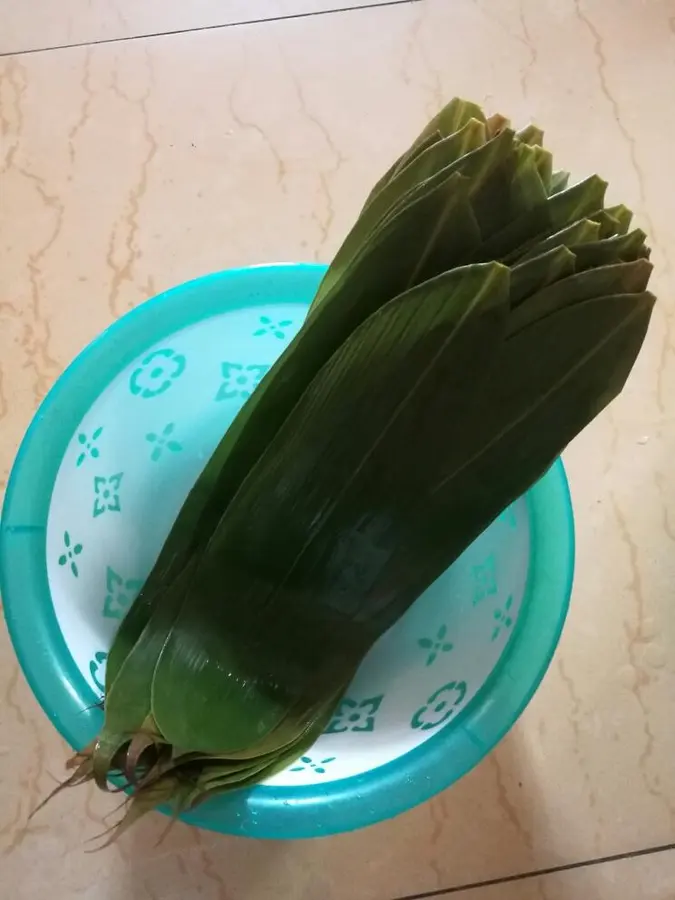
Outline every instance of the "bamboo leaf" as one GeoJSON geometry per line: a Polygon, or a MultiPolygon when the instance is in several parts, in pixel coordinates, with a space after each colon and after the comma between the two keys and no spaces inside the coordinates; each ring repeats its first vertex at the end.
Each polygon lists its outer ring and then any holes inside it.
{"type": "MultiPolygon", "coordinates": [[[[617,205],[606,209],[605,212],[612,216],[613,220],[619,223],[619,228],[616,233],[621,234],[625,234],[629,229],[633,216],[633,212],[624,205],[617,205]]],[[[601,236],[610,236],[604,234],[601,236]]]]}
{"type": "Polygon", "coordinates": [[[552,196],[544,203],[528,211],[482,244],[475,257],[476,261],[482,261],[488,259],[502,259],[534,239],[540,240],[547,234],[552,234],[581,219],[602,206],[607,185],[602,179],[595,175],[574,186],[552,196]]]}
{"type": "MultiPolygon", "coordinates": [[[[259,457],[308,383],[324,362],[357,325],[381,304],[404,289],[417,277],[420,260],[425,260],[427,268],[440,268],[443,259],[448,267],[468,255],[481,239],[467,197],[466,182],[459,174],[451,174],[444,183],[425,193],[382,226],[350,266],[350,282],[334,289],[333,302],[326,302],[310,317],[231,425],[186,499],[141,594],[136,624],[144,623],[153,597],[166,580],[176,576],[199,546],[200,536],[212,533],[240,482],[259,457]]],[[[125,645],[130,644],[135,634],[133,629],[125,645]]]]}
{"type": "Polygon", "coordinates": [[[400,201],[410,202],[409,192],[419,187],[423,188],[426,181],[471,151],[483,145],[486,141],[485,124],[471,118],[461,130],[436,142],[393,176],[383,189],[367,204],[356,223],[337,253],[313,300],[312,309],[317,306],[344,275],[350,264],[376,227],[400,201]]]}
{"type": "Polygon", "coordinates": [[[483,111],[477,104],[455,97],[444,107],[438,113],[428,124],[413,143],[412,147],[414,148],[431,134],[438,131],[444,137],[458,131],[471,119],[476,119],[483,122],[487,121],[483,111]]]}
{"type": "Polygon", "coordinates": [[[542,130],[534,124],[531,124],[516,133],[518,140],[525,144],[536,146],[543,147],[543,142],[544,134],[542,130]]]}
{"type": "Polygon", "coordinates": [[[504,131],[510,128],[510,121],[505,117],[500,114],[494,114],[487,119],[486,126],[487,133],[489,138],[495,137],[504,131]]]}
{"type": "Polygon", "coordinates": [[[523,145],[516,148],[516,156],[518,166],[513,178],[512,189],[515,205],[524,212],[547,202],[547,193],[539,171],[537,153],[534,148],[523,145]]]}
{"type": "Polygon", "coordinates": [[[565,171],[556,171],[552,174],[550,191],[551,195],[556,194],[567,189],[570,176],[570,173],[565,171]]]}
{"type": "Polygon", "coordinates": [[[481,415],[463,423],[466,440],[460,453],[448,455],[446,471],[427,496],[421,497],[409,543],[400,546],[396,559],[376,587],[382,604],[390,594],[407,591],[407,599],[417,596],[421,585],[432,582],[464,548],[467,528],[474,539],[502,510],[521,495],[531,481],[543,475],[571,439],[620,391],[643,342],[654,301],[652,294],[605,297],[560,310],[516,334],[502,345],[490,378],[485,383],[481,415]],[[412,560],[424,561],[422,566],[411,567],[412,560]]]}
{"type": "MultiPolygon", "coordinates": [[[[475,373],[468,383],[479,384],[506,323],[509,272],[497,264],[454,270],[390,302],[358,327],[309,387],[256,468],[237,492],[202,564],[194,597],[186,605],[162,652],[153,687],[153,714],[163,734],[173,743],[184,744],[186,737],[210,751],[241,748],[260,736],[251,717],[246,717],[237,682],[227,678],[232,653],[244,670],[247,702],[257,684],[282,705],[314,688],[322,695],[344,681],[344,672],[360,660],[374,634],[366,627],[361,634],[350,626],[362,593],[376,575],[381,556],[368,550],[370,540],[386,539],[369,532],[363,546],[369,561],[363,569],[356,563],[358,548],[350,548],[350,566],[343,566],[345,547],[335,543],[335,534],[359,533],[359,523],[368,518],[370,492],[382,474],[382,453],[391,454],[402,428],[410,429],[428,398],[442,390],[467,397],[467,369],[475,373]],[[240,606],[235,632],[221,620],[226,608],[217,600],[223,579],[240,606]],[[271,642],[255,632],[263,608],[270,635],[283,628],[286,640],[271,642]],[[246,538],[235,558],[229,555],[232,535],[241,535],[244,522],[246,538]],[[283,539],[270,543],[271,532],[281,537],[277,524],[283,522],[283,539]],[[209,715],[216,699],[223,718],[209,715]],[[260,558],[259,546],[275,551],[260,558]],[[293,500],[293,514],[289,520],[288,500],[293,500]]],[[[399,468],[387,472],[387,487],[399,468]]]]}
{"type": "Polygon", "coordinates": [[[558,282],[575,272],[576,256],[564,246],[560,246],[515,266],[511,273],[510,298],[512,310],[530,296],[552,282],[558,282]]]}
{"type": "Polygon", "coordinates": [[[154,670],[162,648],[177,617],[185,594],[185,590],[194,575],[195,562],[193,560],[184,572],[166,589],[161,603],[155,606],[138,639],[122,658],[114,679],[111,683],[106,685],[106,697],[104,727],[98,738],[94,758],[94,774],[100,787],[104,785],[114,758],[135,733],[143,730],[149,719],[151,704],[151,689],[154,670]]]}
{"type": "Polygon", "coordinates": [[[366,202],[366,206],[392,178],[419,155],[439,140],[459,131],[472,118],[484,123],[486,119],[481,108],[475,104],[454,97],[427,125],[408,150],[400,157],[396,161],[385,174],[376,184],[366,202]]]}
{"type": "Polygon", "coordinates": [[[598,297],[609,295],[630,294],[642,294],[646,289],[653,266],[646,260],[640,259],[633,262],[612,264],[589,270],[563,278],[539,290],[531,301],[514,311],[509,320],[509,334],[522,330],[536,321],[566,306],[593,300],[598,297]]]}
{"type": "Polygon", "coordinates": [[[542,475],[569,441],[620,392],[642,344],[655,299],[646,289],[652,269],[643,231],[629,231],[632,212],[622,205],[604,208],[605,182],[596,175],[568,188],[567,172],[556,171],[536,125],[515,133],[501,114],[486,118],[479,107],[456,98],[443,109],[378,182],[328,271],[303,326],[229,428],[189,495],[145,585],[119,629],[108,658],[103,728],[93,745],[75,755],[73,784],[93,779],[105,789],[111,776],[125,775],[134,797],[113,837],[160,800],[170,802],[175,815],[218,794],[254,785],[304,755],[324,729],[368,648],[493,519],[542,475]]]}
{"type": "Polygon", "coordinates": [[[570,247],[577,257],[580,269],[604,265],[621,261],[627,262],[641,258],[648,258],[649,252],[645,246],[646,235],[641,229],[636,229],[626,234],[613,236],[602,240],[577,245],[570,247]]]}
{"type": "Polygon", "coordinates": [[[552,159],[552,154],[548,151],[541,147],[533,147],[536,164],[539,174],[547,194],[550,196],[553,176],[552,159]]]}
{"type": "Polygon", "coordinates": [[[388,183],[400,169],[412,162],[416,157],[432,146],[444,136],[438,131],[434,131],[429,134],[413,148],[408,148],[402,156],[398,157],[392,165],[378,181],[373,188],[367,198],[363,208],[365,209],[374,198],[388,183]]]}
{"type": "Polygon", "coordinates": [[[505,259],[509,263],[516,262],[525,262],[555,248],[563,246],[568,248],[599,239],[601,228],[600,224],[589,219],[581,219],[542,239],[533,241],[528,245],[529,249],[524,251],[520,248],[505,259]]]}

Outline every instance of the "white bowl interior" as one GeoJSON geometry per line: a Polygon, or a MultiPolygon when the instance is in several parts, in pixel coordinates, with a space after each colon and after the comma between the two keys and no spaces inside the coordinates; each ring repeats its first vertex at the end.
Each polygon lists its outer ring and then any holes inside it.
{"type": "MultiPolygon", "coordinates": [[[[102,693],[106,655],[120,621],[150,569],[185,496],[234,415],[301,324],[306,308],[305,304],[277,303],[233,309],[204,319],[151,346],[113,379],[80,420],[61,462],[50,503],[47,532],[47,571],[56,618],[73,659],[96,693],[102,693]]],[[[278,785],[313,784],[356,775],[390,762],[451,725],[494,670],[517,623],[527,579],[530,549],[530,527],[527,503],[523,498],[506,511],[375,645],[364,661],[327,730],[306,755],[269,781],[278,785]]]]}

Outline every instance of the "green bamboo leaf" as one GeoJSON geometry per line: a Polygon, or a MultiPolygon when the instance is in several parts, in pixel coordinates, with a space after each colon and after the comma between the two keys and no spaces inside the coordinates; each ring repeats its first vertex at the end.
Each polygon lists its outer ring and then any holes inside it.
{"type": "MultiPolygon", "coordinates": [[[[274,760],[265,759],[249,761],[236,768],[216,760],[193,765],[193,771],[185,771],[177,770],[176,775],[181,778],[191,778],[195,786],[195,791],[200,794],[219,788],[221,793],[242,787],[253,777],[256,781],[261,780],[255,776],[265,777],[264,772],[269,769],[274,760]]],[[[189,806],[193,806],[195,801],[191,798],[189,806]]]]}
{"type": "Polygon", "coordinates": [[[643,341],[655,298],[646,290],[651,270],[643,231],[628,231],[632,213],[624,206],[604,207],[605,182],[596,175],[568,188],[567,172],[556,171],[536,125],[514,132],[501,114],[486,118],[479,107],[456,98],[443,109],[378,182],[330,267],[302,328],[229,428],[191,492],[143,589],[122,623],[108,658],[103,729],[94,744],[75,756],[71,784],[123,775],[132,783],[133,799],[113,837],[159,801],[168,801],[176,814],[216,795],[257,784],[307,752],[327,725],[367,649],[494,518],[541,476],[571,439],[621,391],[643,341]]]}
{"type": "Polygon", "coordinates": [[[516,262],[522,263],[558,247],[563,246],[567,248],[599,239],[601,228],[599,223],[586,218],[573,223],[562,229],[541,239],[536,239],[527,245],[528,249],[523,251],[522,247],[508,256],[505,261],[510,264],[516,262]]]}
{"type": "Polygon", "coordinates": [[[554,227],[560,229],[586,216],[588,212],[600,208],[603,204],[608,183],[597,175],[593,175],[583,181],[550,197],[545,207],[549,210],[550,219],[554,227]]]}
{"type": "Polygon", "coordinates": [[[518,140],[525,144],[536,146],[543,147],[543,143],[544,133],[540,128],[533,124],[527,126],[516,133],[518,140]]]}
{"type": "Polygon", "coordinates": [[[519,163],[513,179],[512,189],[515,203],[518,209],[524,212],[547,202],[547,192],[539,170],[539,162],[536,149],[523,145],[516,148],[516,157],[519,163]]]}
{"type": "Polygon", "coordinates": [[[550,196],[553,176],[552,159],[552,154],[540,146],[533,147],[534,155],[538,171],[543,184],[548,195],[550,196]]]}
{"type": "Polygon", "coordinates": [[[510,297],[512,310],[526,299],[552,282],[556,282],[573,274],[575,270],[576,258],[574,254],[564,246],[560,246],[515,266],[511,272],[510,297]]]}
{"type": "Polygon", "coordinates": [[[477,105],[455,97],[432,119],[413,143],[409,149],[405,151],[375,185],[366,202],[366,206],[392,178],[419,155],[438,141],[462,129],[471,118],[485,123],[486,119],[482,109],[477,105]]]}
{"type": "Polygon", "coordinates": [[[625,294],[641,295],[646,289],[653,266],[644,258],[632,262],[612,264],[585,271],[557,281],[538,291],[527,304],[523,305],[513,312],[509,319],[509,334],[517,332],[550,314],[562,308],[603,296],[625,294]]]}
{"type": "Polygon", "coordinates": [[[124,617],[115,636],[115,639],[109,651],[106,663],[105,688],[105,696],[109,694],[111,687],[115,680],[124,661],[133,648],[147,624],[153,609],[153,601],[160,597],[159,588],[152,592],[152,588],[148,586],[143,588],[124,617]]]}
{"type": "Polygon", "coordinates": [[[486,127],[488,138],[491,138],[496,136],[505,130],[510,129],[510,120],[502,115],[500,114],[494,114],[488,118],[486,122],[486,127]]]}
{"type": "MultiPolygon", "coordinates": [[[[510,222],[546,201],[547,197],[537,166],[534,149],[514,142],[513,132],[507,129],[496,137],[494,147],[495,151],[501,150],[501,154],[496,154],[496,162],[486,174],[482,184],[476,184],[471,193],[472,207],[484,241],[505,228],[510,222]]],[[[457,167],[466,175],[472,176],[460,162],[457,167]]],[[[487,149],[483,152],[487,158],[487,149]]]]}
{"type": "MultiPolygon", "coordinates": [[[[366,627],[360,635],[350,625],[362,592],[376,573],[378,553],[362,571],[355,562],[358,548],[351,548],[349,567],[340,556],[346,552],[336,535],[350,533],[344,525],[345,516],[353,525],[367,516],[369,494],[382,471],[380,454],[399,445],[399,431],[416,419],[426,400],[440,390],[468,397],[467,370],[474,372],[469,382],[479,384],[506,323],[509,269],[493,264],[455,270],[406,293],[376,312],[354,332],[313,381],[256,468],[240,487],[211,543],[195,587],[162,651],[153,686],[153,715],[162,733],[173,743],[185,745],[187,739],[209,752],[242,747],[261,737],[256,720],[245,713],[253,687],[265,687],[270,704],[276,696],[280,705],[314,688],[325,696],[327,686],[343,683],[345,670],[359,661],[375,635],[366,627]],[[239,612],[234,633],[224,605],[217,600],[223,580],[238,599],[239,612]],[[270,636],[284,630],[284,642],[271,641],[256,631],[263,608],[270,636]],[[238,534],[245,519],[246,545],[233,558],[231,536],[238,534]],[[331,556],[324,569],[311,573],[327,547],[331,556]],[[270,544],[270,533],[282,534],[274,523],[283,521],[283,539],[270,544]],[[304,577],[313,579],[314,590],[299,589],[304,577]],[[286,504],[291,497],[296,499],[290,521],[286,504]],[[332,610],[339,601],[343,612],[338,620],[332,610]],[[239,671],[236,682],[227,678],[227,671],[239,671]],[[344,578],[357,580],[345,593],[344,578]],[[216,701],[223,716],[210,715],[216,701]],[[245,700],[241,699],[242,674],[246,685],[245,700]],[[233,656],[244,670],[233,669],[233,656]],[[258,547],[272,551],[261,558],[258,547]]],[[[408,465],[408,475],[425,476],[408,465]]]]}
{"type": "Polygon", "coordinates": [[[607,183],[598,176],[594,175],[573,186],[552,196],[544,203],[526,212],[506,227],[483,243],[476,255],[476,261],[483,261],[489,259],[503,259],[515,250],[535,239],[540,240],[547,234],[552,234],[583,218],[603,205],[607,183]]]}
{"type": "MultiPolygon", "coordinates": [[[[326,729],[333,716],[339,697],[337,696],[317,710],[310,725],[297,735],[293,742],[272,753],[247,761],[245,767],[236,771],[212,758],[196,767],[197,775],[189,774],[195,781],[195,791],[189,802],[190,807],[212,796],[246,788],[281,771],[306,753],[326,729]]],[[[185,777],[181,770],[177,770],[178,777],[185,777]]]]}
{"type": "Polygon", "coordinates": [[[243,790],[273,776],[310,750],[327,725],[332,714],[328,714],[323,720],[318,720],[313,731],[301,739],[291,748],[286,749],[281,753],[258,767],[254,767],[246,777],[238,780],[232,780],[225,775],[220,779],[216,773],[204,773],[204,777],[198,777],[191,793],[187,796],[184,809],[191,809],[217,796],[236,790],[243,790]]]}
{"type": "Polygon", "coordinates": [[[602,240],[580,244],[571,247],[578,260],[578,267],[582,269],[604,265],[622,261],[628,262],[641,258],[648,258],[649,252],[645,245],[646,235],[641,229],[636,229],[623,235],[618,235],[602,240]]]}
{"type": "Polygon", "coordinates": [[[458,131],[439,140],[398,171],[395,176],[364,209],[357,223],[361,231],[362,237],[366,237],[372,229],[408,192],[486,143],[486,135],[485,124],[475,119],[471,119],[458,131]]]}
{"type": "Polygon", "coordinates": [[[570,177],[570,173],[565,171],[556,171],[552,174],[550,190],[551,196],[567,189],[570,177]]]}
{"type": "Polygon", "coordinates": [[[409,203],[410,197],[409,192],[423,185],[429,179],[471,151],[480,148],[485,142],[485,124],[471,118],[461,130],[437,142],[418,156],[393,177],[381,191],[367,204],[353,228],[338,251],[317,292],[312,304],[312,309],[317,306],[344,275],[350,264],[376,227],[402,200],[409,203]]]}
{"type": "Polygon", "coordinates": [[[486,119],[483,110],[476,104],[456,97],[451,100],[428,124],[413,143],[412,147],[414,148],[431,134],[438,131],[443,137],[452,134],[460,130],[470,119],[475,119],[486,123],[486,119]]]}
{"type": "Polygon", "coordinates": [[[602,239],[617,235],[621,232],[622,225],[618,218],[614,216],[608,209],[602,209],[590,214],[588,218],[598,224],[599,229],[598,239],[602,239]]]}
{"type": "Polygon", "coordinates": [[[100,786],[104,785],[114,757],[132,737],[146,726],[150,715],[151,686],[155,667],[162,648],[178,615],[186,588],[193,578],[195,565],[193,560],[185,570],[166,588],[161,603],[155,606],[138,639],[126,653],[113,680],[106,687],[106,700],[104,710],[104,726],[98,738],[94,755],[94,774],[100,786]]]}
{"type": "MultiPolygon", "coordinates": [[[[153,600],[161,590],[163,581],[180,571],[197,545],[194,524],[205,514],[204,533],[208,533],[208,522],[215,524],[219,503],[232,487],[226,476],[224,488],[217,487],[223,459],[228,449],[219,447],[188,497],[151,573],[134,604],[135,611],[122,626],[118,644],[111,654],[107,668],[111,675],[106,680],[112,682],[122,661],[136,641],[150,614],[153,600]],[[209,508],[215,511],[210,515],[205,511],[209,508]]],[[[434,239],[439,242],[444,238],[443,227],[453,203],[443,211],[430,197],[438,197],[438,191],[452,190],[453,183],[438,178],[416,197],[407,198],[408,207],[400,210],[401,218],[392,216],[393,224],[377,238],[386,241],[390,232],[405,235],[408,218],[413,219],[418,216],[431,224],[440,221],[440,227],[432,235],[423,227],[421,233],[427,241],[428,247],[433,248],[434,239]]],[[[454,125],[457,132],[472,118],[478,118],[483,115],[474,105],[457,100],[452,102],[438,115],[444,129],[454,125]]],[[[470,214],[467,208],[463,225],[457,220],[459,232],[450,243],[449,251],[463,242],[457,238],[461,232],[467,248],[479,238],[469,218],[470,214]]],[[[432,257],[428,269],[419,273],[423,278],[443,269],[432,257]]],[[[435,129],[427,129],[428,133],[416,146],[424,151],[427,138],[433,136],[435,129]]],[[[227,444],[232,443],[237,424],[231,429],[227,444]]],[[[452,251],[448,256],[448,266],[453,264],[452,251]]],[[[416,152],[413,146],[408,158],[413,159],[416,152]]],[[[388,297],[395,296],[397,290],[392,290],[388,297]]],[[[479,185],[481,174],[477,171],[479,185]]],[[[435,142],[429,139],[429,147],[435,142]]],[[[405,283],[397,289],[405,289],[405,283]]]]}
{"type": "MultiPolygon", "coordinates": [[[[526,427],[531,416],[539,415],[544,409],[547,420],[555,417],[556,407],[551,398],[563,398],[557,410],[561,426],[555,430],[557,440],[545,439],[546,447],[556,446],[555,456],[566,445],[557,438],[557,432],[570,430],[569,417],[560,413],[575,409],[574,434],[578,431],[576,416],[589,417],[588,405],[575,403],[580,395],[595,397],[598,385],[604,398],[609,389],[618,394],[639,350],[655,299],[650,293],[646,292],[637,295],[621,295],[597,298],[562,309],[517,332],[501,345],[490,381],[485,386],[485,393],[490,395],[491,417],[475,417],[473,430],[467,437],[467,453],[461,464],[443,477],[433,489],[431,494],[445,489],[468,471],[475,461],[508,439],[509,447],[515,442],[514,433],[526,427]]],[[[527,456],[531,450],[529,446],[522,451],[527,456]]],[[[599,412],[595,407],[590,418],[599,412]]]]}
{"type": "MultiPolygon", "coordinates": [[[[619,228],[616,234],[625,234],[629,229],[633,216],[632,211],[623,204],[611,207],[609,207],[604,211],[615,221],[619,223],[619,228]]],[[[602,236],[611,236],[602,234],[602,236]]]]}
{"type": "Polygon", "coordinates": [[[374,198],[388,183],[400,169],[412,162],[416,157],[432,146],[444,137],[438,130],[430,133],[427,137],[413,148],[409,148],[399,157],[395,161],[375,185],[369,194],[364,204],[364,210],[374,198]]]}
{"type": "Polygon", "coordinates": [[[350,267],[350,280],[341,288],[336,285],[333,303],[326,302],[311,316],[233,422],[189,494],[135,605],[134,625],[125,647],[132,645],[137,629],[147,620],[153,597],[162,590],[165,582],[178,574],[199,546],[200,536],[212,533],[238,485],[263,451],[310,380],[329,356],[364,318],[423,274],[417,271],[422,261],[431,270],[450,266],[470,254],[481,238],[467,196],[467,182],[461,175],[451,174],[444,183],[437,185],[384,224],[357,256],[350,267]]]}
{"type": "MultiPolygon", "coordinates": [[[[384,224],[350,268],[350,279],[360,287],[353,306],[358,307],[363,295],[371,298],[371,309],[376,308],[372,300],[393,296],[407,285],[405,278],[399,278],[399,288],[393,286],[391,277],[400,273],[401,269],[390,264],[396,259],[415,262],[417,269],[407,274],[408,283],[434,274],[466,257],[479,238],[470,219],[471,214],[460,191],[460,182],[447,176],[447,181],[433,184],[417,201],[410,203],[384,224]],[[405,240],[405,252],[401,252],[390,245],[391,235],[405,240]],[[370,279],[359,275],[360,268],[373,273],[370,279]],[[415,243],[426,249],[415,252],[415,243]],[[381,271],[386,271],[390,278],[382,278],[381,271]],[[379,254],[382,264],[376,262],[379,254]],[[411,226],[405,224],[409,217],[411,226]]],[[[269,390],[276,373],[272,371],[230,429],[188,498],[143,592],[147,597],[169,571],[178,571],[192,545],[185,537],[196,534],[194,523],[201,519],[204,533],[214,527],[235,487],[245,472],[241,465],[249,467],[261,451],[252,449],[250,441],[259,433],[250,420],[253,410],[268,391],[269,398],[255,417],[261,428],[256,445],[263,448],[297,395],[291,392],[286,380],[280,383],[280,390],[269,390]],[[249,440],[223,472],[224,460],[228,458],[245,424],[249,440]]],[[[512,136],[506,134],[496,139],[484,155],[469,154],[461,163],[474,177],[473,188],[478,189],[511,146],[512,136]]],[[[338,327],[336,314],[323,333],[335,336],[332,347],[349,331],[338,327]]],[[[277,367],[285,364],[300,338],[285,353],[277,367]]],[[[297,369],[311,378],[311,372],[298,361],[297,369]]],[[[304,345],[316,347],[317,341],[309,340],[304,345]]]]}
{"type": "Polygon", "coordinates": [[[393,217],[418,200],[419,196],[434,192],[447,183],[452,174],[458,173],[467,179],[474,212],[478,219],[481,233],[491,233],[492,228],[491,224],[498,207],[496,192],[501,196],[509,185],[516,162],[514,155],[514,132],[507,130],[498,134],[486,143],[461,157],[405,194],[392,208],[382,224],[387,225],[393,217]]]}
{"type": "Polygon", "coordinates": [[[343,679],[331,693],[324,694],[317,700],[309,701],[307,695],[303,695],[289,709],[283,720],[268,734],[239,751],[230,751],[226,757],[219,754],[220,759],[231,761],[247,761],[252,759],[273,761],[282,753],[291,752],[296,745],[303,743],[310,732],[314,734],[317,721],[327,714],[326,710],[333,711],[356,673],[357,663],[352,669],[343,674],[343,679]]]}
{"type": "Polygon", "coordinates": [[[605,297],[560,310],[513,336],[501,346],[491,375],[483,387],[484,396],[479,415],[462,423],[463,444],[460,452],[448,454],[446,471],[427,496],[421,496],[415,515],[415,529],[406,545],[401,545],[388,573],[383,574],[378,583],[378,595],[407,591],[408,598],[417,596],[421,586],[434,580],[474,537],[478,536],[500,511],[521,495],[534,480],[543,475],[571,439],[620,392],[643,342],[654,302],[654,296],[647,294],[605,297]]]}

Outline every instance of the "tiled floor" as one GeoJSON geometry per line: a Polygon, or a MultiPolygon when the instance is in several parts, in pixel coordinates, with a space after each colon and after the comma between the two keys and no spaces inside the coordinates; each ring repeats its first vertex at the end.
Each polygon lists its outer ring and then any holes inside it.
{"type": "Polygon", "coordinates": [[[6,15],[3,9],[3,30],[0,34],[0,53],[15,53],[106,41],[113,41],[158,34],[165,35],[173,32],[216,28],[227,25],[303,17],[322,13],[381,5],[391,6],[416,0],[192,0],[188,3],[168,3],[164,0],[65,0],[56,7],[47,0],[32,0],[24,5],[15,5],[6,15]]]}
{"type": "Polygon", "coordinates": [[[448,891],[471,900],[674,900],[675,854],[662,852],[469,890],[460,887],[675,842],[675,474],[675,347],[672,336],[675,196],[669,152],[675,144],[675,5],[674,0],[425,0],[392,4],[346,0],[205,0],[176,4],[151,0],[27,0],[22,4],[5,2],[1,10],[0,58],[0,478],[5,479],[18,442],[40,399],[71,357],[111,320],[155,292],[193,276],[232,265],[283,259],[330,258],[373,181],[443,100],[460,93],[524,122],[532,117],[547,127],[549,146],[577,173],[600,169],[619,198],[633,206],[652,238],[660,307],[640,361],[622,398],[577,441],[566,457],[575,500],[579,553],[572,612],[554,665],[520,723],[492,756],[449,792],[397,819],[360,833],[313,842],[265,843],[225,839],[179,826],[157,847],[160,823],[151,817],[109,849],[85,856],[82,841],[98,832],[112,801],[91,791],[61,797],[27,826],[26,815],[59,775],[64,748],[19,673],[3,630],[0,638],[0,874],[7,897],[94,900],[272,900],[382,900],[448,891]]]}

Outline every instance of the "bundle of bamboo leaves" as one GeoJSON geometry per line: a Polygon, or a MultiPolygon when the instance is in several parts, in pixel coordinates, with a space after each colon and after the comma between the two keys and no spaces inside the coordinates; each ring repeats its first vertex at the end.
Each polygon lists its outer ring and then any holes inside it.
{"type": "Polygon", "coordinates": [[[126,823],[165,800],[180,812],[218,793],[254,784],[289,764],[317,740],[368,648],[503,510],[542,476],[570,440],[620,392],[641,347],[655,299],[646,289],[651,269],[643,231],[628,229],[632,214],[623,206],[603,207],[606,183],[596,175],[568,187],[568,172],[556,171],[536,126],[516,132],[502,116],[486,117],[477,105],[456,99],[440,112],[377,184],[323,280],[303,327],[239,413],[189,495],[151,573],[116,636],[107,664],[104,726],[96,741],[72,760],[71,785],[92,778],[102,787],[117,772],[132,786],[126,823]]]}

